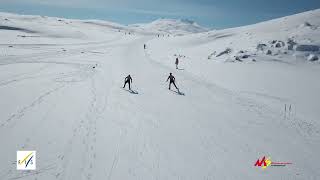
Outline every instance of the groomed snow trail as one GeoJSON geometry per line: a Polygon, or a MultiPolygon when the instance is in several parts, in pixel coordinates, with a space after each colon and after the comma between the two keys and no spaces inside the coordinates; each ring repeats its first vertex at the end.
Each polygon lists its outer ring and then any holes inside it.
{"type": "Polygon", "coordinates": [[[315,155],[320,149],[305,136],[298,133],[296,129],[283,122],[283,113],[276,108],[240,93],[219,86],[185,70],[180,71],[154,60],[148,50],[143,50],[143,44],[149,41],[151,37],[138,35],[130,37],[120,36],[108,42],[86,45],[76,45],[69,51],[56,53],[56,48],[39,47],[49,51],[35,56],[31,54],[26,56],[22,55],[3,62],[0,67],[1,71],[14,73],[1,73],[0,85],[1,107],[3,107],[0,123],[0,140],[1,144],[0,165],[0,179],[27,179],[66,180],[73,179],[86,180],[161,179],[191,179],[316,179],[320,175],[313,163],[317,162],[315,155]],[[37,150],[37,170],[24,172],[15,170],[16,150],[37,150]],[[254,167],[255,161],[265,155],[270,155],[273,160],[288,161],[295,163],[289,167],[275,168],[264,170],[254,167]],[[178,88],[186,95],[182,96],[168,90],[168,83],[165,82],[170,72],[176,76],[178,88]],[[133,88],[138,94],[133,94],[122,89],[123,78],[130,73],[133,78],[133,88]]]}

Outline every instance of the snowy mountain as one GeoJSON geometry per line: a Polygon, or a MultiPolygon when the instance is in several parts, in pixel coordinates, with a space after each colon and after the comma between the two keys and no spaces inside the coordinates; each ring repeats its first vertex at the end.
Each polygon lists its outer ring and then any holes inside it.
{"type": "MultiPolygon", "coordinates": [[[[38,16],[30,15],[19,15],[8,13],[0,13],[1,20],[0,21],[1,30],[12,30],[9,34],[8,40],[17,39],[17,40],[22,38],[12,37],[12,35],[17,36],[32,36],[64,38],[70,38],[78,41],[83,40],[89,41],[102,39],[100,31],[109,32],[113,32],[134,33],[148,35],[154,35],[158,34],[165,35],[169,34],[174,35],[182,35],[207,31],[207,29],[201,27],[194,22],[187,20],[162,19],[146,24],[136,24],[127,26],[112,22],[99,20],[85,20],[67,19],[55,17],[38,16]],[[30,35],[24,35],[24,33],[28,33],[30,35]]],[[[108,32],[103,34],[109,36],[108,32]]],[[[44,40],[50,42],[50,39],[44,40]]]]}
{"type": "Polygon", "coordinates": [[[132,27],[140,29],[146,31],[155,31],[156,33],[163,34],[183,35],[187,34],[205,32],[209,30],[205,28],[200,26],[195,22],[190,20],[184,19],[185,20],[177,19],[159,19],[150,23],[144,24],[134,24],[129,26],[132,27]]]}
{"type": "MultiPolygon", "coordinates": [[[[164,46],[171,55],[175,53],[176,49],[172,48],[178,45],[179,49],[183,49],[184,53],[196,59],[210,59],[214,61],[224,61],[234,62],[251,61],[257,57],[265,57],[265,59],[270,59],[288,63],[305,62],[310,56],[319,56],[320,48],[320,34],[320,9],[311,11],[291,16],[281,18],[252,25],[240,27],[221,30],[216,30],[198,34],[191,35],[187,37],[176,38],[170,39],[165,42],[154,40],[155,44],[159,44],[159,46],[164,46]],[[169,46],[172,42],[173,47],[169,46]],[[161,45],[162,43],[166,45],[161,45]]],[[[312,60],[318,60],[316,58],[312,60]]]]}
{"type": "Polygon", "coordinates": [[[161,19],[151,23],[126,26],[107,21],[66,19],[54,17],[32,16],[0,13],[0,141],[1,147],[0,160],[0,180],[16,179],[31,180],[37,179],[54,180],[147,179],[300,179],[319,179],[320,174],[318,165],[320,148],[320,85],[319,81],[320,73],[319,49],[320,43],[320,9],[251,25],[209,32],[190,21],[161,19]],[[17,171],[17,150],[36,150],[36,171],[17,171]],[[289,162],[285,167],[269,166],[263,169],[254,165],[265,156],[272,162],[289,162]],[[170,72],[174,74],[179,91],[173,87],[169,91],[167,79],[170,72]],[[129,74],[133,77],[132,91],[123,88],[124,78],[129,74]],[[177,70],[174,63],[177,57],[179,61],[177,70]]]}

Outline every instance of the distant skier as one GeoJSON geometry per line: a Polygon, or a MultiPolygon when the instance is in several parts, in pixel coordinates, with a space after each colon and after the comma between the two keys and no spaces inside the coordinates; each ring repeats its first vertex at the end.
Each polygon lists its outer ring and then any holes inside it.
{"type": "Polygon", "coordinates": [[[146,44],[144,44],[144,49],[146,49],[146,44]]]}
{"type": "Polygon", "coordinates": [[[168,82],[168,80],[170,80],[169,83],[169,90],[171,90],[171,85],[172,83],[179,92],[179,87],[178,89],[175,83],[175,78],[172,74],[171,72],[170,75],[168,77],[166,82],[168,82]]]}
{"type": "Polygon", "coordinates": [[[131,90],[131,87],[132,79],[130,75],[130,73],[125,79],[124,86],[123,87],[124,89],[127,83],[129,84],[129,90],[131,90]]]}
{"type": "Polygon", "coordinates": [[[179,60],[177,56],[175,63],[176,67],[176,69],[178,69],[179,60]]]}

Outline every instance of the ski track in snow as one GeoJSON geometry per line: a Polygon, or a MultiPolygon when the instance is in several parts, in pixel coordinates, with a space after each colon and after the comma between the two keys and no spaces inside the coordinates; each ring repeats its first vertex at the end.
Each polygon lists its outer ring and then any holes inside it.
{"type": "MultiPolygon", "coordinates": [[[[68,142],[64,155],[59,155],[58,158],[61,162],[57,161],[53,167],[49,167],[41,168],[35,172],[27,172],[17,176],[10,177],[9,179],[19,179],[40,174],[44,171],[49,170],[56,169],[58,164],[62,164],[65,170],[67,162],[66,160],[69,152],[77,132],[78,128],[84,126],[86,131],[84,132],[83,143],[87,152],[92,151],[91,157],[95,159],[95,154],[93,154],[94,149],[94,145],[87,143],[96,139],[94,130],[96,130],[95,123],[90,116],[97,114],[96,103],[96,96],[92,77],[92,66],[93,62],[87,65],[82,63],[66,62],[62,61],[58,62],[46,61],[41,60],[49,57],[60,59],[74,55],[84,49],[75,49],[71,51],[73,52],[63,53],[52,52],[39,54],[32,54],[28,57],[15,57],[14,61],[5,59],[11,63],[2,63],[2,65],[10,65],[18,63],[22,63],[47,64],[36,71],[26,73],[22,73],[1,81],[0,86],[5,86],[14,83],[36,80],[39,78],[50,78],[54,82],[58,83],[57,87],[49,90],[38,97],[28,105],[27,105],[11,115],[8,119],[1,121],[0,128],[14,128],[14,124],[18,123],[26,113],[30,113],[35,106],[39,106],[45,100],[47,96],[50,96],[60,90],[74,83],[84,81],[90,78],[92,83],[92,99],[91,106],[88,111],[86,121],[82,120],[78,126],[73,128],[73,136],[68,142]],[[79,71],[56,73],[42,75],[41,72],[51,67],[51,64],[64,65],[79,69],[79,71]],[[77,78],[80,80],[70,80],[67,78],[77,78]],[[24,61],[24,59],[28,59],[28,61],[24,61]],[[88,124],[80,124],[86,122],[88,124]]],[[[14,171],[13,167],[8,173],[3,175],[3,177],[8,177],[14,171]]],[[[60,179],[64,179],[60,172],[54,175],[60,179]]],[[[93,172],[88,172],[85,176],[89,179],[93,172]]],[[[93,160],[91,160],[89,169],[93,169],[93,160]]],[[[20,148],[24,149],[28,147],[27,143],[20,148]]],[[[25,142],[29,142],[31,137],[27,137],[25,142]]],[[[96,45],[92,50],[99,49],[96,45]]],[[[90,50],[90,48],[86,48],[86,50],[90,50]]]]}
{"type": "MultiPolygon", "coordinates": [[[[0,129],[3,142],[0,144],[8,143],[7,151],[37,148],[41,149],[37,162],[41,164],[37,170],[21,172],[15,170],[15,161],[11,160],[9,165],[0,168],[0,179],[37,179],[60,180],[74,179],[85,180],[108,179],[229,179],[237,179],[240,172],[249,171],[241,177],[245,179],[256,178],[269,179],[266,174],[276,179],[299,179],[295,171],[304,173],[302,179],[312,177],[306,173],[316,173],[314,169],[306,169],[303,164],[298,164],[284,174],[276,174],[279,172],[268,172],[262,175],[251,171],[253,160],[243,156],[251,153],[255,159],[266,148],[281,157],[288,157],[281,149],[286,147],[282,141],[288,141],[287,136],[279,134],[279,138],[260,133],[267,128],[271,128],[288,133],[294,140],[286,142],[290,148],[295,147],[295,140],[303,140],[303,144],[287,154],[295,155],[299,152],[302,158],[307,158],[313,155],[313,151],[302,146],[310,144],[316,147],[311,140],[317,141],[320,133],[317,125],[310,122],[294,112],[286,114],[276,106],[267,102],[276,100],[276,104],[292,103],[289,99],[256,92],[240,92],[223,87],[185,69],[178,71],[155,58],[148,50],[141,50],[144,43],[150,44],[154,37],[148,36],[139,36],[131,38],[116,35],[107,41],[67,44],[47,44],[43,43],[25,44],[11,44],[14,48],[28,50],[26,54],[7,55],[0,56],[0,68],[19,69],[18,64],[31,68],[0,79],[0,91],[5,93],[22,88],[28,88],[39,81],[37,95],[25,92],[24,96],[30,96],[15,108],[11,105],[6,117],[0,119],[0,129]],[[170,92],[165,81],[169,72],[173,72],[177,79],[177,84],[184,96],[170,92]],[[137,94],[121,90],[122,80],[129,72],[133,74],[133,87],[137,94]],[[23,136],[16,142],[7,142],[5,133],[16,134],[23,136]],[[30,131],[19,129],[30,122],[30,131]],[[220,165],[227,165],[232,173],[227,172],[220,165]],[[44,128],[56,128],[56,134],[52,134],[52,130],[44,128]],[[279,148],[269,148],[269,144],[281,147],[279,148]],[[243,163],[247,167],[237,164],[237,162],[243,163]],[[42,52],[34,52],[39,48],[42,52]],[[71,111],[63,111],[65,107],[71,111]],[[35,134],[44,138],[34,137],[35,134]]],[[[232,33],[218,33],[209,37],[217,40],[235,35],[232,33]]],[[[4,48],[10,44],[3,43],[0,47],[4,48]]]]}
{"type": "MultiPolygon", "coordinates": [[[[94,174],[94,165],[96,157],[96,153],[95,149],[96,145],[97,124],[97,120],[103,120],[99,117],[104,111],[105,107],[100,110],[97,100],[101,95],[97,94],[96,83],[96,75],[89,73],[84,80],[87,81],[91,88],[91,101],[87,112],[84,118],[80,120],[76,120],[73,129],[72,137],[69,138],[63,152],[58,156],[54,166],[50,166],[37,170],[36,173],[32,172],[17,176],[13,176],[8,179],[18,179],[41,174],[42,172],[55,170],[54,177],[59,180],[68,179],[68,174],[71,170],[70,162],[74,160],[72,153],[80,150],[84,152],[81,161],[80,173],[76,177],[79,179],[91,180],[94,174]],[[77,144],[74,144],[76,140],[77,144]]],[[[179,73],[184,81],[190,81],[198,86],[202,86],[214,94],[218,94],[224,98],[226,102],[232,104],[234,103],[245,109],[266,117],[265,118],[271,118],[275,121],[282,115],[278,112],[274,111],[268,106],[249,98],[211,83],[200,80],[201,78],[186,72],[179,73]]],[[[84,67],[84,69],[77,72],[68,74],[54,75],[56,81],[63,84],[44,93],[34,100],[31,104],[24,107],[17,112],[11,115],[6,121],[1,123],[1,128],[5,128],[10,124],[14,124],[22,118],[25,113],[29,113],[36,105],[40,105],[42,101],[44,101],[46,97],[65,87],[67,84],[63,83],[63,79],[81,74],[86,74],[85,70],[92,67],[84,67]]],[[[107,177],[108,180],[112,179],[119,162],[121,143],[127,130],[123,130],[125,131],[120,133],[119,141],[116,143],[114,155],[107,177]]],[[[50,76],[41,77],[41,74],[37,76],[28,76],[28,74],[21,74],[17,79],[4,81],[1,85],[7,85],[13,82],[16,82],[28,80],[35,80],[35,78],[49,78],[50,76]]],[[[154,68],[160,67],[167,71],[174,71],[174,69],[156,62],[145,52],[146,61],[154,68]]],[[[72,53],[63,56],[51,54],[44,54],[33,59],[40,59],[48,55],[52,57],[61,59],[71,55],[76,52],[70,52],[72,53]]],[[[153,128],[157,128],[159,122],[154,122],[142,121],[139,123],[151,123],[153,128]]],[[[202,127],[195,121],[191,124],[200,132],[202,127]]],[[[142,124],[136,124],[137,132],[143,133],[142,124]]],[[[57,64],[70,65],[75,65],[75,63],[67,63],[62,61],[57,64]]],[[[201,137],[203,146],[206,146],[206,137],[201,137]]],[[[208,96],[213,102],[217,100],[215,96],[208,96]]],[[[152,168],[160,168],[159,162],[152,166],[152,168]]],[[[40,61],[29,61],[32,63],[44,63],[40,61]]],[[[152,146],[146,142],[145,147],[152,146]]],[[[148,134],[142,134],[141,137],[146,137],[148,134]]],[[[138,107],[142,112],[144,107],[138,107]]],[[[178,176],[177,179],[183,179],[183,177],[178,176]]],[[[131,46],[136,46],[135,41],[131,46]]],[[[158,148],[154,147],[151,149],[155,150],[158,148]]],[[[255,124],[259,122],[251,122],[255,124]]],[[[69,83],[74,83],[72,82],[65,81],[69,83]]],[[[154,116],[151,113],[150,117],[154,116]]],[[[14,129],[14,126],[9,127],[14,129]]],[[[106,107],[107,102],[104,103],[106,107]]],[[[264,124],[258,124],[262,126],[264,124]]],[[[147,168],[147,165],[143,165],[147,168]]],[[[136,41],[140,42],[141,40],[136,41]]]]}
{"type": "MultiPolygon", "coordinates": [[[[313,136],[320,137],[320,132],[315,125],[308,121],[303,122],[292,112],[290,115],[290,120],[294,120],[293,123],[287,121],[283,122],[283,118],[285,113],[273,108],[262,102],[247,95],[247,92],[237,92],[221,87],[217,86],[217,85],[210,82],[206,82],[203,78],[197,76],[186,71],[180,74],[187,80],[191,80],[199,86],[205,86],[209,91],[213,92],[218,92],[219,95],[224,95],[226,99],[226,102],[231,103],[235,103],[246,109],[248,111],[253,111],[266,119],[272,119],[273,121],[288,127],[293,128],[299,133],[307,138],[313,136]]],[[[148,60],[157,67],[161,67],[168,70],[168,72],[174,72],[175,68],[160,63],[153,59],[147,51],[145,51],[145,55],[148,60]]],[[[252,94],[268,99],[274,100],[274,99],[278,100],[281,104],[290,104],[293,103],[285,99],[279,97],[275,97],[259,93],[249,93],[249,95],[252,94]]],[[[253,121],[250,123],[259,123],[253,121]]],[[[258,125],[263,125],[262,123],[258,125]]]]}

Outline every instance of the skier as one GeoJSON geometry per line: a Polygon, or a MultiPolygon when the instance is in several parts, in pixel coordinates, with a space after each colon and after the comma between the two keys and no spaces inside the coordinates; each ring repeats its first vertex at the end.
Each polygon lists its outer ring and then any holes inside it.
{"type": "Polygon", "coordinates": [[[146,49],[146,44],[144,44],[144,49],[146,49]]]}
{"type": "Polygon", "coordinates": [[[179,60],[177,56],[175,63],[176,67],[176,69],[178,69],[179,60]]]}
{"type": "Polygon", "coordinates": [[[127,83],[129,84],[129,90],[131,90],[131,87],[132,79],[130,75],[130,74],[125,78],[125,82],[123,87],[124,89],[127,83]]]}
{"type": "Polygon", "coordinates": [[[179,92],[179,87],[178,89],[175,83],[175,78],[172,74],[171,72],[170,75],[168,77],[166,82],[168,82],[168,80],[170,80],[169,85],[169,90],[171,90],[171,85],[172,83],[179,92]]]}

